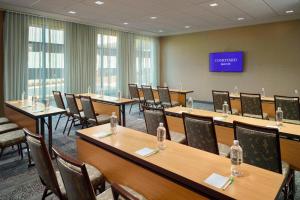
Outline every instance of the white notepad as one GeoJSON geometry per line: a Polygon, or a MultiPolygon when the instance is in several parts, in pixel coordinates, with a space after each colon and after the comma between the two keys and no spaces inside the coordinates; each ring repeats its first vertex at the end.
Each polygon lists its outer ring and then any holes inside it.
{"type": "Polygon", "coordinates": [[[224,121],[227,120],[223,117],[213,117],[213,120],[218,121],[224,121]]]}
{"type": "Polygon", "coordinates": [[[229,177],[227,177],[214,173],[212,174],[206,179],[203,181],[206,183],[220,189],[229,181],[229,177]]]}
{"type": "Polygon", "coordinates": [[[146,147],[144,148],[143,148],[135,152],[137,154],[141,156],[145,157],[149,156],[158,152],[158,150],[156,149],[154,149],[146,147]]]}
{"type": "Polygon", "coordinates": [[[110,131],[106,131],[102,130],[104,131],[100,131],[92,135],[93,137],[102,138],[106,137],[111,135],[113,133],[110,131]]]}

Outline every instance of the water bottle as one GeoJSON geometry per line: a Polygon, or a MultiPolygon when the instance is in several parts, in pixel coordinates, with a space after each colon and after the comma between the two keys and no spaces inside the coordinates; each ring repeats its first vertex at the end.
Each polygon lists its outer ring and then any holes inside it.
{"type": "Polygon", "coordinates": [[[158,146],[159,150],[164,150],[166,147],[165,141],[166,137],[166,130],[163,124],[164,123],[159,123],[159,127],[157,129],[157,138],[158,146]]]}
{"type": "Polygon", "coordinates": [[[238,140],[234,140],[233,146],[231,146],[230,159],[231,157],[231,175],[234,176],[240,176],[242,175],[241,170],[241,165],[243,161],[243,151],[239,144],[239,142],[238,140]]]}
{"type": "Polygon", "coordinates": [[[166,87],[168,86],[166,82],[164,82],[163,86],[166,87]]]}
{"type": "Polygon", "coordinates": [[[91,94],[91,88],[92,87],[88,86],[88,94],[91,94]]]}
{"type": "Polygon", "coordinates": [[[234,88],[234,94],[237,95],[239,94],[238,87],[236,85],[234,88]]]}
{"type": "Polygon", "coordinates": [[[224,101],[223,107],[222,108],[224,117],[227,117],[229,112],[229,106],[227,102],[228,101],[224,101]]]}
{"type": "Polygon", "coordinates": [[[22,104],[25,100],[25,91],[23,91],[21,97],[22,104]]]}
{"type": "Polygon", "coordinates": [[[294,91],[296,97],[300,96],[299,95],[298,90],[296,88],[294,91]]]}
{"type": "Polygon", "coordinates": [[[283,121],[283,112],[281,108],[282,107],[278,107],[276,113],[276,124],[277,126],[281,126],[283,121]]]}
{"type": "Polygon", "coordinates": [[[99,95],[100,93],[100,98],[104,97],[103,96],[103,92],[104,93],[102,88],[100,88],[99,95]]]}
{"type": "Polygon", "coordinates": [[[120,99],[122,98],[121,93],[121,91],[118,91],[117,95],[119,100],[120,99]]]}
{"type": "Polygon", "coordinates": [[[50,106],[50,102],[49,98],[46,98],[45,101],[44,107],[45,105],[45,111],[48,111],[50,106]]]}
{"type": "Polygon", "coordinates": [[[115,112],[112,112],[112,115],[110,120],[111,130],[112,134],[116,134],[117,130],[117,126],[118,120],[116,115],[115,112]]]}
{"type": "Polygon", "coordinates": [[[191,113],[193,108],[193,101],[192,97],[189,97],[188,100],[187,105],[188,109],[188,113],[191,113]]]}
{"type": "Polygon", "coordinates": [[[266,93],[265,95],[265,89],[263,87],[261,91],[261,96],[264,97],[265,97],[266,93]]]}

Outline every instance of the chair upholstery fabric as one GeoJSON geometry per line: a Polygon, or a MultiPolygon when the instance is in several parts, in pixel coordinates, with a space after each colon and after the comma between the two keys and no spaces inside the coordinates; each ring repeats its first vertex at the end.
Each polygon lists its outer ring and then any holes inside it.
{"type": "Polygon", "coordinates": [[[9,123],[9,120],[8,119],[4,117],[0,117],[0,126],[2,124],[9,123]]]}
{"type": "Polygon", "coordinates": [[[283,112],[283,118],[289,120],[300,120],[300,117],[299,98],[287,97],[275,96],[275,99],[276,111],[278,107],[282,107],[281,108],[283,112]]]}
{"type": "Polygon", "coordinates": [[[96,116],[97,120],[97,123],[95,119],[88,119],[88,123],[89,122],[93,124],[97,124],[96,123],[99,125],[103,124],[108,123],[110,122],[111,116],[102,114],[103,115],[100,115],[96,116]]]}
{"type": "Polygon", "coordinates": [[[261,103],[261,99],[259,94],[245,94],[241,93],[240,95],[242,115],[244,116],[251,117],[259,118],[263,118],[263,115],[261,103]]]}
{"type": "Polygon", "coordinates": [[[69,110],[69,112],[73,115],[77,114],[78,116],[80,113],[80,111],[79,111],[75,97],[73,94],[65,94],[66,99],[69,110]]]}
{"type": "Polygon", "coordinates": [[[229,111],[233,114],[231,107],[229,93],[228,91],[212,91],[213,98],[214,110],[217,112],[223,112],[223,105],[225,101],[228,103],[229,107],[229,111]]]}
{"type": "Polygon", "coordinates": [[[235,135],[236,133],[236,138],[239,142],[243,150],[243,156],[244,162],[253,165],[266,169],[276,172],[280,172],[280,167],[282,167],[278,165],[280,158],[280,150],[278,153],[278,142],[275,134],[256,130],[249,129],[244,127],[236,126],[235,135]]]}
{"type": "Polygon", "coordinates": [[[84,114],[84,116],[88,119],[92,119],[96,121],[96,115],[93,108],[93,105],[90,98],[82,97],[80,98],[84,114]]]}
{"type": "Polygon", "coordinates": [[[25,142],[26,140],[23,130],[17,130],[15,131],[8,132],[6,133],[0,134],[0,148],[3,148],[17,144],[19,144],[25,142]]]}
{"type": "Polygon", "coordinates": [[[137,101],[140,97],[138,89],[137,84],[129,84],[128,87],[129,85],[129,89],[130,95],[132,99],[137,99],[137,101]]]}
{"type": "Polygon", "coordinates": [[[60,92],[58,91],[53,91],[53,94],[56,105],[58,108],[65,109],[65,106],[60,92]]]}
{"type": "Polygon", "coordinates": [[[158,92],[159,96],[159,100],[162,106],[163,105],[165,107],[170,107],[179,105],[179,103],[174,101],[172,103],[171,99],[170,94],[168,87],[157,87],[158,92]]]}
{"type": "Polygon", "coordinates": [[[219,153],[216,139],[214,130],[213,128],[214,124],[210,122],[199,119],[189,118],[191,117],[186,117],[184,123],[185,123],[185,127],[187,143],[189,146],[213,153],[217,154],[219,153]]]}
{"type": "Polygon", "coordinates": [[[4,124],[0,125],[0,134],[10,131],[18,129],[18,125],[14,123],[6,123],[8,124],[4,124]]]}
{"type": "MultiPolygon", "coordinates": [[[[102,193],[98,195],[97,195],[96,199],[99,200],[113,200],[113,196],[111,188],[110,188],[106,190],[102,193]]],[[[121,187],[135,197],[139,200],[146,200],[146,198],[142,195],[130,188],[126,186],[121,185],[121,187]]],[[[121,196],[119,196],[118,200],[124,200],[126,199],[121,196]]]]}
{"type": "Polygon", "coordinates": [[[152,92],[152,87],[150,86],[142,86],[143,96],[144,94],[144,100],[147,104],[151,104],[152,105],[157,103],[158,102],[154,99],[153,90],[152,92]]]}
{"type": "Polygon", "coordinates": [[[159,125],[159,123],[164,123],[164,127],[165,126],[165,122],[163,117],[163,112],[159,111],[151,110],[144,110],[144,116],[147,129],[148,134],[150,134],[156,136],[157,134],[157,129],[159,125]]]}

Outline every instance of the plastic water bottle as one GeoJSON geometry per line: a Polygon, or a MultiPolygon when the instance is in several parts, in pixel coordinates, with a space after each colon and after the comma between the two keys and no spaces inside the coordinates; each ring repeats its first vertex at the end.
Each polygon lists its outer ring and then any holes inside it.
{"type": "Polygon", "coordinates": [[[112,134],[116,134],[117,130],[117,126],[118,120],[116,115],[115,112],[112,112],[112,115],[110,120],[111,130],[112,134]]]}
{"type": "Polygon", "coordinates": [[[24,103],[25,99],[25,91],[23,91],[21,97],[21,102],[24,103]]]}
{"type": "Polygon", "coordinates": [[[117,95],[119,100],[120,99],[122,98],[121,93],[121,91],[118,91],[117,95]]]}
{"type": "Polygon", "coordinates": [[[165,141],[166,139],[166,130],[163,124],[164,123],[159,123],[159,127],[157,129],[157,137],[158,147],[160,150],[164,150],[166,147],[165,141]]]}
{"type": "Polygon", "coordinates": [[[191,113],[193,108],[193,101],[192,97],[189,97],[188,100],[187,105],[188,109],[188,113],[191,113]]]}
{"type": "Polygon", "coordinates": [[[234,88],[234,94],[237,95],[239,94],[238,87],[236,85],[234,88]]]}
{"type": "Polygon", "coordinates": [[[229,112],[229,106],[227,102],[228,101],[224,101],[223,107],[222,108],[224,117],[227,117],[229,112]]]}
{"type": "Polygon", "coordinates": [[[88,86],[88,94],[91,94],[91,88],[92,87],[88,86]]]}
{"type": "Polygon", "coordinates": [[[263,87],[261,91],[261,96],[264,97],[266,96],[265,89],[263,87]]]}
{"type": "Polygon", "coordinates": [[[276,113],[276,124],[277,126],[281,126],[283,121],[283,112],[281,108],[282,107],[278,107],[276,113]]]}
{"type": "Polygon", "coordinates": [[[299,95],[298,90],[296,88],[294,91],[296,97],[300,96],[299,95]]]}
{"type": "Polygon", "coordinates": [[[45,105],[45,111],[48,111],[50,106],[50,102],[49,98],[46,98],[45,101],[44,107],[45,105]]]}
{"type": "Polygon", "coordinates": [[[234,140],[233,146],[231,146],[231,151],[230,155],[231,161],[231,175],[234,176],[240,176],[242,175],[241,170],[241,165],[243,161],[243,151],[239,144],[239,142],[238,140],[234,140]]]}
{"type": "Polygon", "coordinates": [[[102,88],[101,87],[99,92],[101,99],[103,97],[104,93],[102,88]]]}

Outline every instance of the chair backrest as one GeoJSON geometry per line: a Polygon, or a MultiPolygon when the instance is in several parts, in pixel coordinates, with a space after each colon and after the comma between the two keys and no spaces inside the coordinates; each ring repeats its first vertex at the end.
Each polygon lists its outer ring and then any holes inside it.
{"type": "Polygon", "coordinates": [[[142,87],[142,91],[143,91],[144,98],[146,101],[151,100],[149,101],[154,101],[154,97],[153,93],[152,88],[151,86],[144,85],[140,86],[142,87]]]}
{"type": "Polygon", "coordinates": [[[202,116],[194,115],[187,113],[182,113],[183,119],[186,138],[188,146],[190,146],[198,149],[217,154],[219,154],[219,151],[216,136],[213,120],[213,118],[211,117],[202,116]]]}
{"type": "Polygon", "coordinates": [[[274,95],[275,103],[275,113],[277,109],[280,106],[283,112],[283,117],[284,119],[293,120],[300,120],[300,110],[299,97],[291,97],[274,95]]]}
{"type": "Polygon", "coordinates": [[[212,90],[213,103],[214,107],[214,111],[217,112],[223,112],[223,105],[225,101],[228,103],[229,107],[229,111],[232,113],[230,98],[229,93],[228,91],[220,91],[212,90]]]}
{"type": "Polygon", "coordinates": [[[83,111],[86,118],[89,119],[95,120],[96,124],[97,122],[97,120],[96,115],[94,109],[94,108],[91,97],[89,96],[80,96],[80,99],[82,106],[83,111]]]}
{"type": "Polygon", "coordinates": [[[168,87],[163,87],[157,86],[158,93],[159,97],[161,103],[167,103],[171,105],[171,98],[170,94],[169,89],[168,87]]]}
{"type": "Polygon", "coordinates": [[[163,123],[166,130],[166,137],[169,141],[171,139],[167,121],[164,109],[160,108],[155,108],[144,106],[143,106],[145,122],[147,131],[147,133],[156,136],[157,134],[157,128],[159,127],[159,123],[163,123]]]}
{"type": "Polygon", "coordinates": [[[74,94],[71,94],[65,93],[65,96],[66,100],[69,110],[72,115],[76,114],[80,115],[80,112],[77,104],[76,99],[74,94]]]}
{"type": "Polygon", "coordinates": [[[28,129],[23,129],[26,136],[27,142],[29,146],[31,155],[35,163],[35,166],[41,179],[43,184],[44,184],[55,194],[59,197],[62,197],[61,193],[56,176],[48,151],[43,138],[42,136],[31,133],[28,129]]]}
{"type": "Polygon", "coordinates": [[[96,200],[96,197],[91,183],[89,178],[85,164],[74,159],[61,153],[57,148],[53,148],[53,151],[56,157],[56,162],[62,178],[66,191],[68,199],[77,200],[83,200],[81,199],[90,200],[96,200]]]}
{"type": "Polygon", "coordinates": [[[235,139],[239,141],[239,143],[243,150],[243,158],[244,162],[259,167],[276,172],[282,173],[281,157],[280,150],[280,146],[278,129],[274,128],[261,127],[235,121],[234,122],[234,135],[235,139]]]}
{"type": "Polygon", "coordinates": [[[241,109],[242,115],[245,116],[252,117],[256,117],[263,118],[262,106],[261,101],[261,95],[259,94],[244,93],[240,93],[241,109]]]}
{"type": "Polygon", "coordinates": [[[65,107],[62,96],[60,91],[53,91],[53,94],[56,105],[58,108],[65,109],[65,107]]]}
{"type": "Polygon", "coordinates": [[[128,84],[130,95],[132,99],[139,99],[140,101],[140,97],[138,88],[137,84],[128,84]]]}

